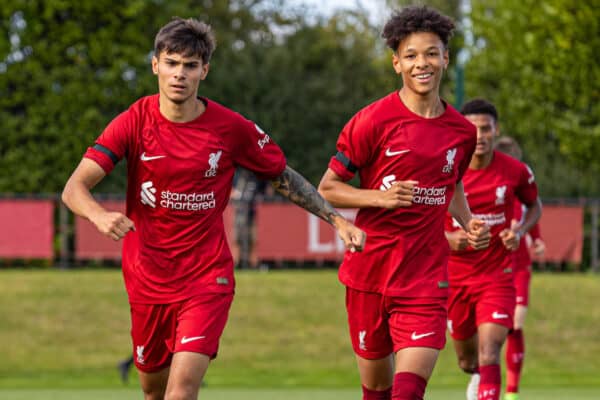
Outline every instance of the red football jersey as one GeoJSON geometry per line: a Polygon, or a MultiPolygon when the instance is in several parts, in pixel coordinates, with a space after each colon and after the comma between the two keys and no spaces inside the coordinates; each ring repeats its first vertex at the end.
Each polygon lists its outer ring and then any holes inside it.
{"type": "Polygon", "coordinates": [[[456,186],[469,164],[476,142],[476,128],[448,104],[444,113],[436,118],[424,118],[410,111],[401,100],[397,91],[360,110],[345,126],[338,139],[336,156],[331,159],[329,167],[344,180],[350,180],[358,170],[360,179],[360,187],[364,189],[386,190],[397,180],[415,180],[419,182],[414,190],[413,205],[392,210],[380,208],[363,208],[357,213],[356,224],[368,234],[365,251],[354,253],[347,252],[339,272],[340,280],[346,285],[354,289],[404,297],[442,297],[447,295],[447,267],[448,247],[444,234],[444,218],[456,186]]]}
{"type": "Polygon", "coordinates": [[[228,203],[234,172],[237,166],[245,167],[265,179],[277,177],[285,169],[286,161],[281,149],[257,125],[219,104],[204,98],[206,111],[192,122],[175,123],[166,119],[159,111],[159,94],[142,98],[112,121],[84,156],[97,162],[108,174],[120,158],[127,158],[128,178],[126,214],[135,224],[136,231],[127,233],[123,245],[123,273],[130,301],[141,303],[172,303],[206,291],[231,293],[234,289],[233,261],[226,239],[222,215],[228,203]]]}
{"type": "MultiPolygon", "coordinates": [[[[539,224],[535,224],[528,233],[521,238],[520,244],[518,249],[512,253],[513,263],[515,270],[520,270],[528,268],[532,263],[528,243],[528,235],[534,240],[540,237],[540,233],[539,224]]],[[[514,206],[513,220],[522,223],[526,206],[517,201],[514,206]]]]}
{"type": "MultiPolygon", "coordinates": [[[[492,162],[485,168],[479,169],[468,169],[463,178],[464,189],[473,217],[485,221],[489,226],[492,237],[488,248],[476,251],[469,247],[462,251],[451,251],[449,262],[450,283],[455,285],[504,280],[512,281],[512,256],[510,251],[505,248],[498,234],[503,230],[509,228],[513,217],[515,200],[531,207],[538,197],[538,191],[532,171],[523,163],[501,152],[494,151],[492,162]]],[[[449,232],[458,229],[458,224],[447,214],[446,228],[449,232]]]]}

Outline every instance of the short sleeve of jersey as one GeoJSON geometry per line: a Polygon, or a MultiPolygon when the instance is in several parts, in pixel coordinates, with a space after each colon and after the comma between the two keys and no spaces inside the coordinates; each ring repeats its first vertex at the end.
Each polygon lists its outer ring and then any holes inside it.
{"type": "Polygon", "coordinates": [[[240,116],[239,122],[237,123],[235,137],[236,142],[234,160],[240,166],[254,172],[259,179],[272,179],[280,175],[284,170],[287,164],[285,156],[281,148],[274,142],[270,136],[266,133],[255,123],[240,116]]]}
{"type": "Polygon", "coordinates": [[[538,190],[533,172],[530,167],[523,163],[520,163],[520,169],[519,180],[518,185],[515,191],[519,201],[527,206],[531,206],[535,202],[538,197],[538,190]]]}
{"type": "Polygon", "coordinates": [[[471,134],[469,138],[465,144],[465,154],[460,163],[458,167],[458,175],[457,182],[461,181],[470,164],[473,154],[475,150],[477,139],[477,132],[476,127],[467,121],[468,125],[469,123],[468,129],[471,134]]]}
{"type": "Polygon", "coordinates": [[[330,159],[329,166],[333,171],[345,181],[352,179],[357,170],[366,165],[367,165],[372,155],[373,146],[372,139],[374,135],[372,119],[368,117],[366,111],[362,110],[353,117],[345,126],[340,134],[337,143],[337,154],[330,159]]]}
{"type": "Polygon", "coordinates": [[[134,131],[133,124],[132,112],[129,110],[122,113],[112,120],[102,133],[96,140],[94,146],[88,148],[83,157],[91,159],[100,165],[107,174],[111,172],[117,162],[127,154],[128,144],[128,139],[134,131]]]}

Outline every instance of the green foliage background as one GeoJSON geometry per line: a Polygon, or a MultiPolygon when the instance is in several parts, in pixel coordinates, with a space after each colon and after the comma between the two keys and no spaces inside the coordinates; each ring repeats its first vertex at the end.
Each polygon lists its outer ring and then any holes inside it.
{"type": "MultiPolygon", "coordinates": [[[[317,184],[335,148],[336,138],[344,123],[361,107],[399,87],[399,80],[391,70],[390,55],[379,37],[381,28],[359,12],[338,12],[330,17],[315,17],[314,10],[293,8],[283,0],[15,0],[0,2],[0,192],[24,193],[59,192],[83,153],[108,122],[138,98],[156,92],[156,80],[149,69],[154,35],[172,16],[197,17],[212,24],[217,34],[218,46],[211,64],[211,72],[199,92],[258,122],[283,148],[291,165],[317,184]]],[[[472,1],[472,11],[464,15],[459,8],[460,1],[420,1],[437,7],[457,19],[460,28],[451,44],[451,67],[443,85],[443,96],[452,103],[460,83],[455,78],[456,54],[465,47],[465,17],[472,21],[474,39],[466,69],[466,97],[485,96],[499,106],[503,132],[517,137],[523,145],[527,159],[535,169],[544,196],[599,196],[600,184],[596,177],[600,171],[600,112],[599,91],[600,71],[596,58],[600,48],[598,0],[581,1],[551,0],[539,3],[532,0],[472,1]]],[[[104,192],[122,192],[125,180],[123,164],[97,189],[104,192]]],[[[397,7],[406,1],[379,0],[382,5],[397,7]]]]}

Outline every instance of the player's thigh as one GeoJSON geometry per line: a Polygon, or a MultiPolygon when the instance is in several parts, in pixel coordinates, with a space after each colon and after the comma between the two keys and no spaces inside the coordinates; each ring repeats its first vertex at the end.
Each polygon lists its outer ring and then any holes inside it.
{"type": "Polygon", "coordinates": [[[529,303],[530,287],[531,275],[532,277],[531,268],[530,264],[529,266],[516,270],[514,274],[514,284],[516,292],[516,304],[521,305],[527,307],[529,303]]]}
{"type": "Polygon", "coordinates": [[[478,338],[477,333],[471,337],[465,340],[461,340],[453,339],[453,345],[457,358],[458,363],[460,368],[466,372],[470,373],[474,372],[478,365],[478,338]]]}
{"type": "Polygon", "coordinates": [[[186,352],[198,353],[206,355],[211,359],[216,358],[219,346],[220,339],[228,319],[229,312],[233,299],[233,293],[206,293],[189,299],[183,302],[177,317],[177,325],[175,339],[172,345],[173,353],[186,352]]]}
{"type": "Polygon", "coordinates": [[[487,365],[498,364],[500,361],[500,351],[506,339],[509,329],[507,326],[491,322],[488,322],[478,325],[478,356],[480,365],[487,365]]]}
{"type": "Polygon", "coordinates": [[[395,372],[411,372],[428,380],[434,367],[440,350],[446,345],[447,298],[427,298],[411,299],[388,297],[386,301],[386,308],[390,314],[389,324],[396,357],[395,372]]]}
{"type": "Polygon", "coordinates": [[[472,287],[466,286],[456,286],[450,288],[448,303],[448,310],[447,327],[452,338],[456,341],[465,341],[473,337],[477,333],[476,316],[476,299],[471,292],[472,287]]]}
{"type": "Polygon", "coordinates": [[[210,357],[204,354],[189,352],[178,352],[173,357],[169,375],[168,383],[166,391],[165,400],[174,399],[197,399],[200,385],[209,365],[210,357]]]}
{"type": "Polygon", "coordinates": [[[513,323],[514,329],[522,329],[524,325],[526,319],[527,313],[527,306],[525,306],[517,304],[516,309],[515,307],[514,325],[513,323]]]}
{"type": "Polygon", "coordinates": [[[380,359],[367,359],[356,355],[357,364],[361,381],[361,384],[371,390],[382,391],[391,387],[393,383],[394,367],[394,356],[392,354],[380,359]]]}
{"type": "MultiPolygon", "coordinates": [[[[135,364],[138,370],[148,374],[159,373],[169,366],[171,361],[172,353],[168,345],[174,339],[177,314],[179,307],[179,303],[167,304],[146,304],[130,303],[131,317],[131,331],[134,359],[135,364]]],[[[150,382],[154,380],[149,378],[150,382]]]]}
{"type": "Polygon", "coordinates": [[[440,351],[437,349],[425,347],[410,347],[399,350],[396,354],[395,363],[395,373],[404,372],[409,372],[418,375],[427,380],[430,378],[437,360],[440,351]]]}
{"type": "Polygon", "coordinates": [[[169,376],[169,368],[165,368],[161,370],[153,372],[145,372],[141,370],[138,370],[140,385],[144,394],[145,400],[162,400],[164,397],[169,376]]]}
{"type": "Polygon", "coordinates": [[[389,317],[384,308],[384,297],[377,293],[366,292],[360,291],[347,287],[346,292],[346,306],[348,319],[349,331],[354,352],[358,356],[367,360],[378,360],[386,358],[393,353],[393,347],[389,329],[388,320],[389,317]]]}
{"type": "MultiPolygon", "coordinates": [[[[477,327],[485,323],[491,323],[504,326],[508,329],[512,329],[514,314],[516,303],[516,295],[515,288],[512,282],[496,282],[483,285],[477,288],[478,292],[476,307],[476,319],[477,327]]],[[[481,332],[478,328],[478,332],[481,340],[481,332]]]]}

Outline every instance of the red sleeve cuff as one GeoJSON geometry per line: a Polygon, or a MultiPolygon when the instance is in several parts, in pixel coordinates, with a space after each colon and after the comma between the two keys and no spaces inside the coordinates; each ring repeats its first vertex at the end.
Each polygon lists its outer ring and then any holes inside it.
{"type": "Polygon", "coordinates": [[[330,159],[330,161],[328,167],[332,170],[344,181],[348,181],[354,177],[354,173],[350,171],[334,156],[330,159]]]}
{"type": "Polygon", "coordinates": [[[94,161],[104,170],[106,174],[109,174],[113,169],[115,165],[108,155],[91,147],[89,147],[83,157],[90,159],[94,161]]]}

